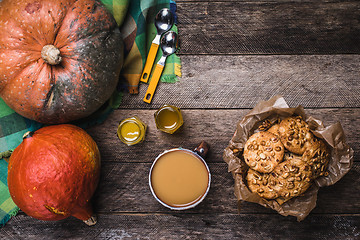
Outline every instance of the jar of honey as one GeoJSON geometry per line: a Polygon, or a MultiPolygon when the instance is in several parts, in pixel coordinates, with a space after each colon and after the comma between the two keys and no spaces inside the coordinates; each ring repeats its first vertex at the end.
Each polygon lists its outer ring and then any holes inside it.
{"type": "Polygon", "coordinates": [[[119,125],[117,130],[117,134],[120,140],[124,143],[130,146],[139,143],[143,141],[145,137],[146,127],[146,126],[140,119],[135,116],[135,117],[128,118],[123,120],[119,125]]]}
{"type": "Polygon", "coordinates": [[[182,115],[179,108],[176,107],[171,105],[165,105],[160,108],[154,113],[155,121],[157,128],[162,131],[168,133],[172,134],[177,130],[183,125],[183,120],[182,115]]]}

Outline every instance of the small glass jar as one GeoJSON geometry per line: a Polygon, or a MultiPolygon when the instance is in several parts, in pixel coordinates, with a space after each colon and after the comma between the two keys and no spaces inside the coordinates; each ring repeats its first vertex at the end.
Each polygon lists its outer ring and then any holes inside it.
{"type": "Polygon", "coordinates": [[[128,118],[123,120],[119,125],[117,130],[117,134],[118,136],[121,141],[129,146],[134,145],[141,142],[145,139],[146,126],[140,119],[135,116],[135,117],[128,118]]]}
{"type": "Polygon", "coordinates": [[[155,121],[157,128],[162,131],[167,133],[172,134],[180,128],[183,124],[183,118],[179,108],[176,107],[171,105],[165,105],[160,108],[154,113],[155,121]]]}

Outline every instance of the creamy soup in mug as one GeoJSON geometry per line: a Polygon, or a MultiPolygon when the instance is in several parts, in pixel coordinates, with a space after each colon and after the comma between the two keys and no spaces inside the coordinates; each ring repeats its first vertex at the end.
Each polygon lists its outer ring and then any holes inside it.
{"type": "Polygon", "coordinates": [[[210,177],[209,171],[202,159],[201,159],[191,152],[186,150],[177,149],[175,150],[169,151],[160,156],[153,165],[150,177],[151,185],[153,192],[159,200],[173,208],[180,208],[193,205],[202,200],[202,199],[208,190],[210,177]]]}

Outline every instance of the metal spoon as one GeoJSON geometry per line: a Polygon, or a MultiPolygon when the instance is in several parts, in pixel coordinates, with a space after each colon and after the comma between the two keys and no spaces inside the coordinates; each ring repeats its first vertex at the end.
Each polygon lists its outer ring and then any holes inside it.
{"type": "Polygon", "coordinates": [[[165,65],[166,59],[168,56],[176,52],[177,48],[177,34],[173,31],[169,31],[162,36],[160,45],[162,50],[163,54],[159,61],[158,61],[151,80],[144,98],[143,101],[150,104],[159,81],[161,75],[165,65]]]}
{"type": "Polygon", "coordinates": [[[172,25],[174,24],[174,20],[173,16],[171,12],[168,8],[164,8],[159,11],[155,17],[154,23],[157,30],[157,34],[152,43],[148,54],[143,72],[141,76],[141,81],[147,83],[149,78],[154,61],[159,47],[161,35],[171,29],[172,25]]]}

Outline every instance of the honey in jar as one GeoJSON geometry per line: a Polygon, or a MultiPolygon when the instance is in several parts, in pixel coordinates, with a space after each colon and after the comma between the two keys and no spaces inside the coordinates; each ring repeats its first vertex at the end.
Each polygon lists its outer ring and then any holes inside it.
{"type": "Polygon", "coordinates": [[[143,141],[145,137],[146,127],[146,126],[139,118],[135,117],[131,117],[131,118],[124,119],[119,125],[118,127],[117,134],[120,140],[124,143],[130,146],[139,143],[143,141]]]}
{"type": "Polygon", "coordinates": [[[164,105],[164,106],[157,110],[154,115],[155,119],[155,122],[158,129],[164,132],[172,134],[177,130],[183,125],[183,120],[182,115],[179,108],[176,107],[171,105],[164,105]]]}

